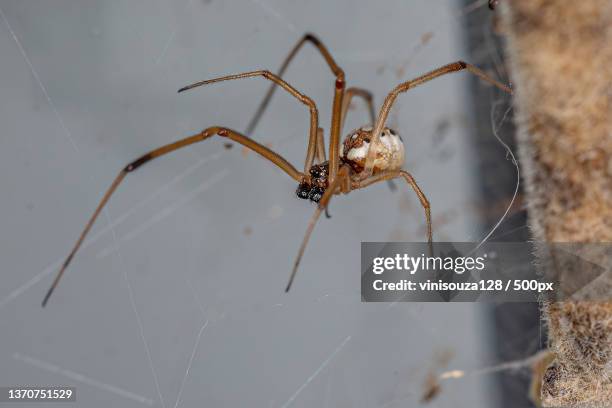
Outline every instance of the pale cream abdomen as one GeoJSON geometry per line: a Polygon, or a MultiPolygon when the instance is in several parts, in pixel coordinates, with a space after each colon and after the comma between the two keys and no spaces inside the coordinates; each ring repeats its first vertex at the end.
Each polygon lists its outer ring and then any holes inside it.
{"type": "MultiPolygon", "coordinates": [[[[403,143],[399,135],[394,131],[388,128],[384,128],[380,136],[374,163],[373,172],[377,173],[388,170],[398,170],[402,168],[405,159],[405,155],[403,143]]],[[[363,171],[368,153],[372,147],[371,140],[372,126],[365,126],[350,132],[340,147],[340,156],[343,161],[351,166],[355,172],[359,173],[363,171]]]]}

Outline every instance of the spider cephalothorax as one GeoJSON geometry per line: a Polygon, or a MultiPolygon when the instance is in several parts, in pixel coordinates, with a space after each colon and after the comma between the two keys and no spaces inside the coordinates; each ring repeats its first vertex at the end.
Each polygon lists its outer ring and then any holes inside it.
{"type": "MultiPolygon", "coordinates": [[[[371,146],[372,134],[373,126],[364,126],[351,132],[340,146],[340,155],[341,161],[349,165],[355,173],[361,173],[364,169],[367,156],[371,146]]],[[[400,170],[404,162],[404,146],[400,136],[394,131],[385,127],[381,132],[373,169],[373,174],[388,170],[400,170]]]]}
{"type": "Polygon", "coordinates": [[[310,180],[303,180],[298,186],[296,193],[299,198],[305,199],[309,199],[314,202],[319,202],[328,186],[329,168],[328,160],[322,163],[313,165],[310,169],[310,180]]]}

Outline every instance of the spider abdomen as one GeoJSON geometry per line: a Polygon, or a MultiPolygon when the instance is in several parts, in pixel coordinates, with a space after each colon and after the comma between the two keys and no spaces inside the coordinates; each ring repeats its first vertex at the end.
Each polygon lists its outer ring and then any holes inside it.
{"type": "MultiPolygon", "coordinates": [[[[383,128],[380,137],[380,142],[376,149],[376,154],[374,162],[373,173],[377,173],[390,170],[398,170],[402,168],[405,156],[403,143],[400,136],[394,131],[388,128],[383,128]]],[[[340,147],[340,154],[341,160],[349,165],[357,173],[361,173],[365,166],[366,159],[371,148],[372,130],[372,126],[364,126],[353,131],[347,135],[340,147]]]]}

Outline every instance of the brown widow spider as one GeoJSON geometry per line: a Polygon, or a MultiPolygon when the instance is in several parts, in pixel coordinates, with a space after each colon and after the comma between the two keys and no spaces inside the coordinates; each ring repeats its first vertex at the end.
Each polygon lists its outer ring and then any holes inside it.
{"type": "Polygon", "coordinates": [[[179,93],[200,86],[223,81],[255,77],[262,77],[273,82],[245,133],[250,134],[254,129],[278,85],[309,108],[310,124],[304,171],[300,172],[282,156],[235,130],[218,126],[208,127],[201,132],[150,151],[129,164],[121,170],[105,193],[58,273],[42,302],[44,307],[99,214],[127,174],[154,159],[179,149],[207,139],[215,135],[227,138],[254,151],[280,168],[298,183],[297,196],[317,203],[317,207],[309,223],[293,267],[286,290],[289,291],[309,238],[317,221],[335,194],[347,194],[354,190],[366,187],[378,182],[402,177],[412,187],[424,208],[427,227],[427,238],[432,251],[432,228],[429,202],[410,173],[401,169],[404,161],[404,149],[403,142],[397,133],[384,126],[395,99],[403,92],[443,75],[463,70],[467,70],[482,79],[511,94],[510,88],[491,78],[473,65],[460,61],[445,65],[416,78],[398,85],[388,94],[376,119],[371,92],[360,88],[346,88],[345,75],[323,43],[314,34],[305,34],[287,56],[277,74],[262,70],[226,76],[198,82],[180,89],[179,93]],[[325,60],[335,77],[329,145],[329,159],[326,160],[323,129],[319,127],[318,110],[314,101],[297,90],[281,78],[291,61],[306,42],[313,44],[325,60]],[[369,107],[371,124],[352,131],[340,144],[340,137],[343,125],[351,100],[356,96],[363,98],[369,107]]]}

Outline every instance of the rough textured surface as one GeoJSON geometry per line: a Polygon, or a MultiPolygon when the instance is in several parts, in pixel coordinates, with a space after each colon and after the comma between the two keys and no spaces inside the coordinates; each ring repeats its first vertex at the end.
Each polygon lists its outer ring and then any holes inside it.
{"type": "MultiPolygon", "coordinates": [[[[612,3],[607,0],[592,0],[576,2],[564,2],[541,0],[511,0],[503,3],[503,21],[508,37],[508,49],[516,95],[519,153],[525,176],[530,222],[536,240],[550,242],[612,242],[612,126],[610,119],[612,100],[612,3]]],[[[612,406],[612,302],[587,302],[588,292],[577,300],[547,305],[543,310],[549,327],[550,346],[556,358],[544,374],[542,389],[543,406],[601,407],[612,406]]],[[[562,274],[581,274],[570,265],[564,265],[562,274]]]]}

